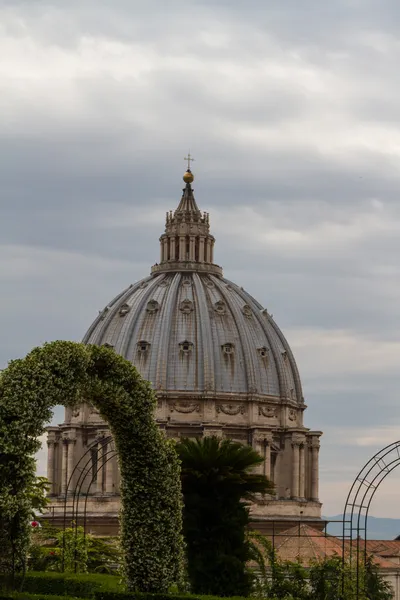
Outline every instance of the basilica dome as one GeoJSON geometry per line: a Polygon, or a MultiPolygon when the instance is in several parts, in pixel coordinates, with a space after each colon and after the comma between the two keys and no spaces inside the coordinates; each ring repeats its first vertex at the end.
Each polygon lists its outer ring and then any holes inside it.
{"type": "MultiPolygon", "coordinates": [[[[109,347],[135,365],[142,377],[150,382],[156,394],[155,421],[168,438],[215,436],[251,445],[263,459],[258,470],[274,482],[275,494],[251,504],[252,521],[261,532],[282,530],[299,521],[320,526],[321,505],[318,498],[319,446],[320,431],[312,431],[304,426],[303,419],[305,409],[299,373],[291,350],[283,334],[268,311],[240,286],[224,278],[222,269],[214,260],[214,238],[211,234],[209,215],[198,208],[192,188],[194,177],[189,167],[183,177],[185,185],[177,210],[167,212],[164,232],[160,238],[160,258],[147,277],[131,285],[115,297],[98,315],[83,338],[84,343],[109,347]]],[[[82,399],[80,407],[66,407],[64,422],[59,426],[48,428],[48,477],[51,483],[53,518],[64,524],[65,498],[72,494],[75,486],[86,476],[82,489],[88,499],[88,522],[95,532],[117,534],[118,524],[120,478],[113,440],[108,426],[94,406],[82,399]],[[84,475],[80,475],[84,463],[84,475]]]]}
{"type": "Polygon", "coordinates": [[[143,377],[150,382],[156,390],[174,392],[225,392],[237,395],[258,395],[288,399],[301,404],[302,396],[300,379],[292,353],[282,333],[269,313],[242,288],[220,276],[194,271],[180,271],[172,273],[167,271],[155,274],[131,286],[116,297],[100,314],[84,338],[85,343],[109,346],[136,366],[143,377]]]}
{"type": "Polygon", "coordinates": [[[104,308],[85,335],[84,343],[109,346],[136,366],[143,377],[150,382],[155,390],[160,392],[221,393],[234,394],[238,397],[261,396],[284,399],[297,404],[303,404],[301,384],[295,360],[286,339],[267,310],[242,288],[223,277],[221,268],[213,263],[214,238],[210,236],[208,214],[199,212],[190,183],[194,179],[185,172],[184,179],[186,184],[180,205],[174,213],[167,213],[166,231],[161,238],[161,262],[153,267],[151,275],[125,289],[104,308]]]}

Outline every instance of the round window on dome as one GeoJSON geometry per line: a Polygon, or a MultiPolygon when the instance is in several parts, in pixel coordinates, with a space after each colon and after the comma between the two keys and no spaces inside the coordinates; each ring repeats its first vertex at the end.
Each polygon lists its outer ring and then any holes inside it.
{"type": "Polygon", "coordinates": [[[150,343],[146,341],[142,340],[138,342],[137,347],[139,354],[146,354],[150,347],[150,343]]]}
{"type": "Polygon", "coordinates": [[[232,355],[234,352],[234,344],[230,343],[226,343],[222,345],[222,347],[223,353],[227,355],[232,355]]]}
{"type": "Polygon", "coordinates": [[[193,348],[193,343],[189,341],[185,340],[179,344],[180,350],[181,352],[185,354],[189,354],[192,350],[193,348]]]}
{"type": "Polygon", "coordinates": [[[261,358],[266,359],[268,358],[269,350],[269,349],[264,346],[257,349],[259,354],[261,358]]]}

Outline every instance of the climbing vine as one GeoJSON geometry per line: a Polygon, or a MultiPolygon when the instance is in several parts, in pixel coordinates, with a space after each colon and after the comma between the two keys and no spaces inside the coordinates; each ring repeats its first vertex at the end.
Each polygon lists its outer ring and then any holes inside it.
{"type": "Polygon", "coordinates": [[[0,377],[0,568],[9,570],[24,569],[26,554],[29,542],[30,492],[35,483],[35,454],[40,445],[38,438],[44,431],[44,426],[50,420],[54,405],[74,406],[84,399],[93,403],[110,427],[118,454],[121,474],[121,535],[124,554],[124,568],[129,589],[146,592],[166,592],[173,582],[179,582],[183,569],[182,507],[179,463],[173,447],[158,428],[154,419],[155,397],[149,384],[143,380],[132,365],[109,348],[59,341],[36,348],[23,359],[12,361],[0,377]]]}

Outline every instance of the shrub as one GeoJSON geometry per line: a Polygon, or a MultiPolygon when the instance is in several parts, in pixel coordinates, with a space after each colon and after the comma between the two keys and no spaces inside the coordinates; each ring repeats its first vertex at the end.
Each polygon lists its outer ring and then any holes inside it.
{"type": "Polygon", "coordinates": [[[12,361],[0,376],[0,564],[5,572],[25,571],[30,538],[29,519],[33,507],[32,488],[36,482],[34,453],[41,447],[38,439],[51,417],[53,407],[59,404],[71,406],[85,400],[93,403],[109,426],[117,449],[121,474],[121,542],[123,550],[124,569],[130,589],[146,592],[166,591],[183,576],[184,548],[182,533],[182,502],[179,461],[172,445],[158,428],[154,418],[156,399],[149,383],[144,381],[132,364],[108,348],[58,341],[33,350],[24,359],[12,361]]]}
{"type": "MultiPolygon", "coordinates": [[[[220,600],[220,598],[216,596],[206,595],[188,594],[184,595],[174,594],[150,593],[146,594],[142,593],[120,593],[99,591],[95,593],[95,600],[172,600],[220,600]]],[[[224,600],[245,600],[241,597],[226,598],[225,596],[224,600]]]]}
{"type": "MultiPolygon", "coordinates": [[[[38,594],[42,596],[71,596],[81,598],[89,598],[93,597],[95,592],[103,590],[105,591],[118,590],[122,591],[124,588],[117,576],[98,574],[81,574],[77,575],[47,572],[42,573],[28,572],[24,579],[21,573],[16,575],[14,581],[14,587],[18,589],[22,586],[23,591],[29,594],[38,594]]],[[[6,580],[5,575],[0,575],[0,586],[4,587],[6,580]]]]}

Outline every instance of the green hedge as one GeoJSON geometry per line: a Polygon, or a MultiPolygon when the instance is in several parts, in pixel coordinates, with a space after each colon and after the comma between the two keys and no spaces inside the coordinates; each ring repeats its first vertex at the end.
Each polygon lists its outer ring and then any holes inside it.
{"type": "MultiPolygon", "coordinates": [[[[44,572],[27,572],[24,579],[20,573],[15,576],[14,588],[19,591],[23,579],[22,590],[29,594],[38,594],[41,596],[69,596],[79,598],[93,598],[95,591],[111,591],[118,590],[123,591],[124,587],[120,582],[120,578],[117,576],[100,574],[82,574],[76,575],[68,573],[44,572]]],[[[6,575],[0,575],[0,588],[5,588],[7,581],[6,575]]]]}
{"type": "MultiPolygon", "coordinates": [[[[192,595],[188,594],[184,595],[174,594],[168,594],[138,593],[99,591],[95,592],[95,600],[172,600],[222,600],[221,598],[215,596],[205,595],[192,595]]],[[[232,598],[224,598],[223,600],[247,600],[241,597],[234,597],[232,598]]]]}

